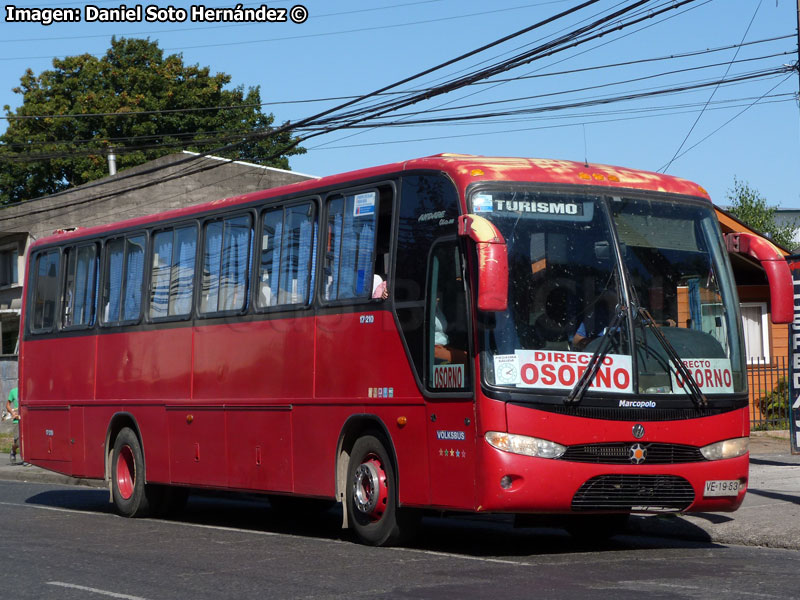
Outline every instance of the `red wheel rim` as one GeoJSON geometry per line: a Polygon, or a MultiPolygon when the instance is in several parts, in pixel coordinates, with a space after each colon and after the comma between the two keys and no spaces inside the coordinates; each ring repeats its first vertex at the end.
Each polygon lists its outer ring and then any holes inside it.
{"type": "Polygon", "coordinates": [[[353,481],[355,506],[358,511],[372,520],[376,521],[381,519],[387,507],[389,494],[386,473],[378,456],[372,453],[365,458],[356,470],[353,481]]]}
{"type": "Polygon", "coordinates": [[[122,498],[127,500],[132,496],[135,483],[135,465],[133,453],[130,447],[126,445],[120,451],[116,467],[116,475],[117,487],[122,498]]]}

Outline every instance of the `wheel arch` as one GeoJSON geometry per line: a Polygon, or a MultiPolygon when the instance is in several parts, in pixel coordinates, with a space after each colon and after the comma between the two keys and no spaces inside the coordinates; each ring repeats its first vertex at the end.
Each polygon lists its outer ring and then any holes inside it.
{"type": "MultiPolygon", "coordinates": [[[[374,432],[379,436],[385,445],[394,466],[394,485],[399,497],[399,478],[397,454],[392,437],[384,422],[377,415],[364,413],[351,415],[344,423],[340,432],[337,446],[335,476],[336,501],[345,506],[345,493],[348,465],[352,449],[357,439],[367,433],[374,432]]],[[[348,511],[344,508],[342,527],[349,528],[348,511]]]]}
{"type": "MultiPolygon", "coordinates": [[[[142,440],[141,431],[135,418],[130,412],[122,411],[114,414],[110,420],[106,433],[105,444],[105,480],[110,482],[111,476],[111,466],[115,440],[121,430],[127,427],[131,429],[137,437],[141,446],[142,456],[146,458],[146,453],[142,440]]],[[[146,460],[144,461],[145,471],[145,482],[146,480],[146,460]]]]}

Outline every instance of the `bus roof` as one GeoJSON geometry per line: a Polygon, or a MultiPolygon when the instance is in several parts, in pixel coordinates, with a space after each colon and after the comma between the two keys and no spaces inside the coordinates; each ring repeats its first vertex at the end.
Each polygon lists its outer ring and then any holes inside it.
{"type": "Polygon", "coordinates": [[[237,205],[289,195],[298,195],[352,182],[356,184],[361,181],[406,171],[443,171],[451,176],[461,191],[470,184],[482,181],[530,181],[540,183],[565,184],[633,189],[674,193],[703,198],[710,201],[708,193],[700,186],[688,180],[667,175],[621,167],[563,160],[513,157],[492,157],[458,154],[440,154],[431,156],[343,173],[208,202],[109,224],[59,233],[36,240],[33,247],[70,239],[103,235],[116,230],[148,225],[161,221],[181,219],[216,208],[232,207],[237,205]]]}

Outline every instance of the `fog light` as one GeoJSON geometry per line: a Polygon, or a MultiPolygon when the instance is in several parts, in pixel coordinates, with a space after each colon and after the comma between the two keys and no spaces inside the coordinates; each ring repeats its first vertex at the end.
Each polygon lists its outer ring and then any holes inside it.
{"type": "Polygon", "coordinates": [[[507,490],[507,489],[511,488],[512,484],[512,480],[511,476],[507,475],[506,475],[501,478],[500,483],[500,484],[502,488],[507,490]]]}

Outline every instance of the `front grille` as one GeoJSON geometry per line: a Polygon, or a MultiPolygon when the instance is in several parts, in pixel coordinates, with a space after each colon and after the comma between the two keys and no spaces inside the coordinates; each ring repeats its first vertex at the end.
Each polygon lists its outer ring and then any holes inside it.
{"type": "Polygon", "coordinates": [[[614,474],[593,477],[584,483],[572,499],[572,510],[578,511],[597,510],[682,511],[689,507],[694,500],[694,492],[690,483],[681,477],[668,475],[632,475],[614,474]]]}
{"type": "Polygon", "coordinates": [[[580,445],[569,446],[567,450],[561,459],[574,462],[608,464],[629,464],[635,461],[631,460],[633,446],[639,446],[646,451],[644,459],[637,464],[668,464],[700,462],[705,460],[700,451],[697,447],[662,443],[634,443],[611,443],[580,445]]]}

